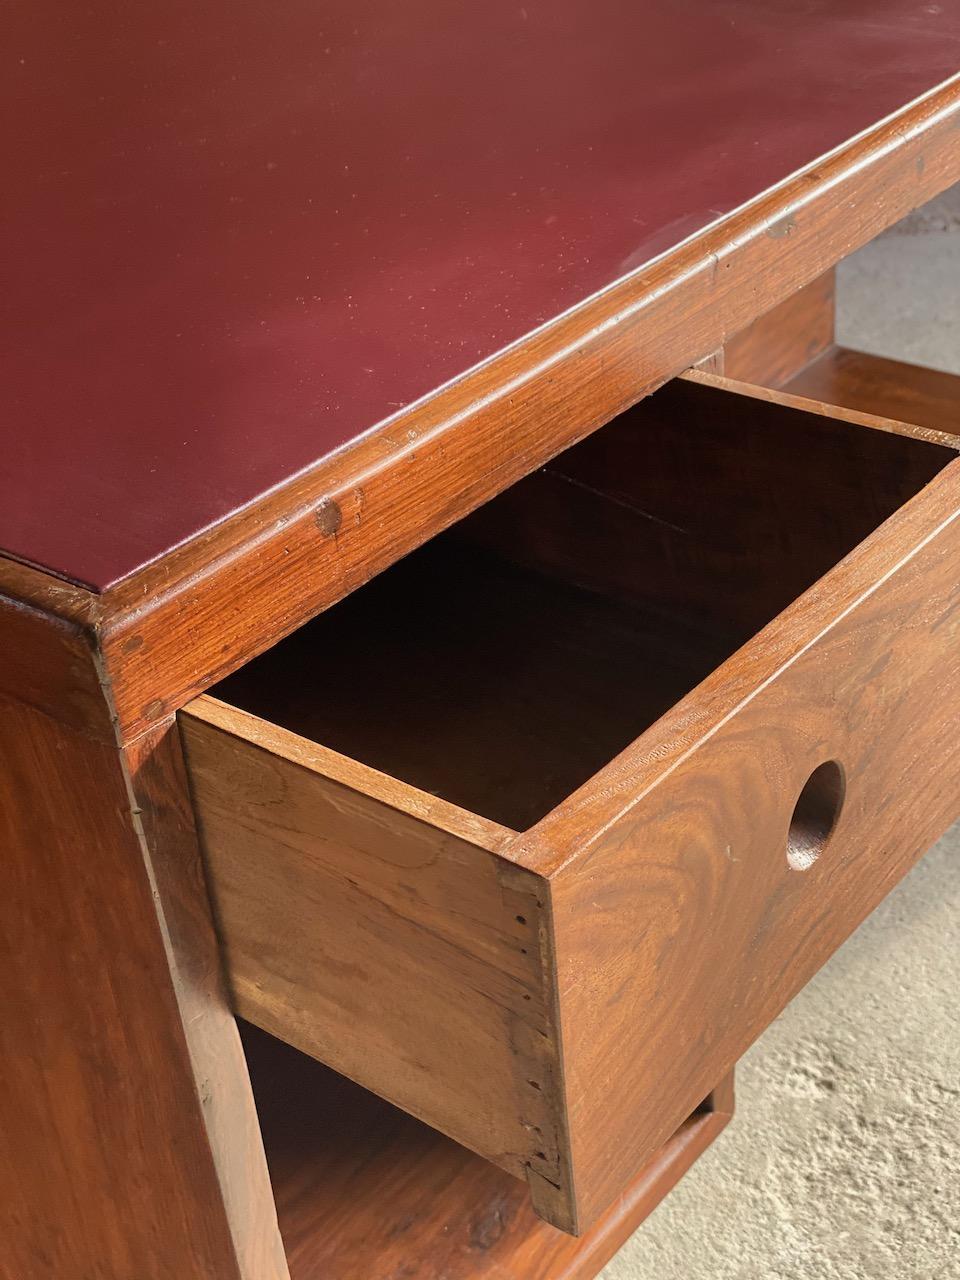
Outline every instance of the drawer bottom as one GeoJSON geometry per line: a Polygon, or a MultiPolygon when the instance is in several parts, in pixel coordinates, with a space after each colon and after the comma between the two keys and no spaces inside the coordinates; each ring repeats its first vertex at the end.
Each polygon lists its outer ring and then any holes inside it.
{"type": "Polygon", "coordinates": [[[535,1216],[526,1184],[324,1066],[253,1027],[241,1025],[292,1280],[379,1280],[404,1275],[416,1280],[493,1280],[508,1276],[532,1280],[587,1280],[598,1272],[725,1127],[734,1112],[732,1073],[680,1127],[588,1233],[577,1240],[535,1216]]]}

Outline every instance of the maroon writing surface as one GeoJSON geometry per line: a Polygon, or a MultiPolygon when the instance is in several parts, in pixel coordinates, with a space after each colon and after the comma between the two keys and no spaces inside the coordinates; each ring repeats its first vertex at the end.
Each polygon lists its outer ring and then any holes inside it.
{"type": "Polygon", "coordinates": [[[4,13],[4,248],[0,548],[101,590],[779,181],[950,76],[960,65],[960,6],[900,0],[494,0],[481,4],[348,0],[130,5],[17,0],[4,13]]]}

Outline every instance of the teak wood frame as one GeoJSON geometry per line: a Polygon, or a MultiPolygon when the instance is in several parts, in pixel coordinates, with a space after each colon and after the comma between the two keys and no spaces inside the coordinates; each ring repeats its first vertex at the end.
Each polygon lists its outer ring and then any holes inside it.
{"type": "Polygon", "coordinates": [[[186,701],[422,542],[708,353],[892,223],[960,178],[960,78],[956,78],[741,210],[387,423],[356,444],[99,596],[12,561],[0,560],[0,631],[6,891],[0,916],[11,1002],[3,1027],[8,1068],[2,1109],[10,1150],[3,1174],[4,1274],[16,1280],[59,1274],[105,1278],[148,1274],[160,1280],[282,1280],[287,1272],[246,1069],[225,990],[197,852],[173,717],[186,701]]]}

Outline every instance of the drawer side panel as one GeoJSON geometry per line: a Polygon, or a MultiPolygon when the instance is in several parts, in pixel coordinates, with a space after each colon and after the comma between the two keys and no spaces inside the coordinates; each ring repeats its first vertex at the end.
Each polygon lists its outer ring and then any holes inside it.
{"type": "Polygon", "coordinates": [[[547,937],[541,879],[471,841],[298,763],[188,711],[180,719],[208,876],[236,1011],[244,1018],[362,1084],[519,1177],[525,1176],[557,1225],[571,1225],[561,1166],[552,1004],[544,988],[547,937]]]}

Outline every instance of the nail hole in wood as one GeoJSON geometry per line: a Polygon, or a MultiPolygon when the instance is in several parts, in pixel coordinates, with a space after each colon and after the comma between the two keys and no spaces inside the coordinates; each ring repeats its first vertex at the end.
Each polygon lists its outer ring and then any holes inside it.
{"type": "Polygon", "coordinates": [[[322,536],[327,537],[335,536],[341,527],[342,521],[342,512],[337,502],[331,498],[326,497],[321,500],[316,509],[314,516],[315,523],[322,536]]]}

